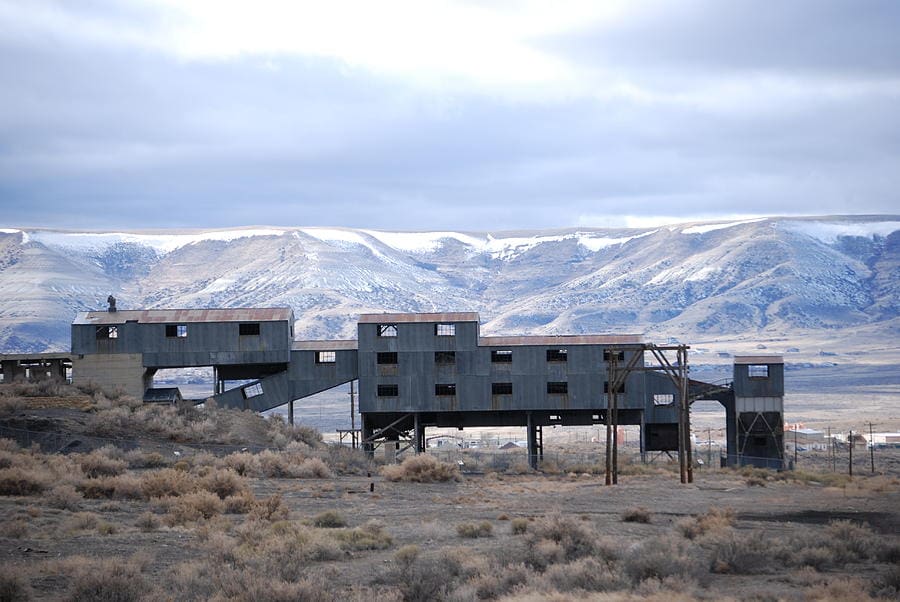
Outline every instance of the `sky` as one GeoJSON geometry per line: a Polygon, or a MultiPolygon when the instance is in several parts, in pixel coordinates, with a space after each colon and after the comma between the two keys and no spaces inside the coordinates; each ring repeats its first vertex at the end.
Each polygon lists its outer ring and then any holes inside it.
{"type": "Polygon", "coordinates": [[[900,2],[889,0],[645,0],[611,1],[447,0],[315,1],[291,0],[0,0],[0,225],[84,229],[217,228],[251,225],[356,227],[389,230],[496,230],[657,225],[665,222],[777,215],[898,214],[900,205],[900,2]]]}

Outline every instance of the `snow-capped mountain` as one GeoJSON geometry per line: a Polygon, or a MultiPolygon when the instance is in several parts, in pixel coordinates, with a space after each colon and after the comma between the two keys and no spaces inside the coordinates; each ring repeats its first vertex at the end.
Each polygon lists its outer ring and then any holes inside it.
{"type": "Polygon", "coordinates": [[[75,232],[34,229],[0,229],[0,352],[66,349],[71,319],[77,311],[104,308],[107,295],[116,295],[119,307],[290,306],[295,310],[297,338],[355,337],[355,319],[360,312],[397,311],[480,311],[483,334],[639,332],[651,339],[669,338],[715,345],[715,341],[780,341],[785,348],[807,339],[839,341],[896,350],[900,320],[900,216],[777,218],[687,224],[641,229],[579,229],[531,232],[390,232],[333,228],[254,228],[185,233],[75,232]]]}

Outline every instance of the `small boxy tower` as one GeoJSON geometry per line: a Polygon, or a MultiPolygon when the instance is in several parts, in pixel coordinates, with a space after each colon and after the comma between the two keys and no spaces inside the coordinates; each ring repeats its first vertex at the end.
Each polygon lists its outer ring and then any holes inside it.
{"type": "Polygon", "coordinates": [[[778,469],[784,468],[783,400],[784,394],[784,364],[782,356],[736,356],[733,369],[735,405],[733,429],[736,434],[736,451],[729,450],[729,465],[748,465],[778,469]]]}

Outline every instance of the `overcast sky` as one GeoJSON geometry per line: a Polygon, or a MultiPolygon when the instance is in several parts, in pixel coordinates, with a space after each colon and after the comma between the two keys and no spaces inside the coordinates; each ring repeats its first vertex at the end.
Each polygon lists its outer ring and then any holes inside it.
{"type": "Polygon", "coordinates": [[[93,228],[227,227],[252,224],[474,230],[651,224],[660,220],[787,214],[900,213],[900,1],[759,0],[461,1],[137,0],[0,0],[0,225],[93,228]]]}

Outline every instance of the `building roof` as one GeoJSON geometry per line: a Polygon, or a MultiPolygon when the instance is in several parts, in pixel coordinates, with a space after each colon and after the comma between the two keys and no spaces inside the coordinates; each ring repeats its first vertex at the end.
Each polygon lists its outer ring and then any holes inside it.
{"type": "Polygon", "coordinates": [[[178,387],[163,387],[161,388],[149,388],[145,391],[143,399],[144,402],[168,402],[173,403],[181,400],[182,396],[178,387]]]}
{"type": "Polygon", "coordinates": [[[481,337],[478,345],[487,347],[532,346],[557,346],[564,347],[570,345],[640,345],[644,342],[642,335],[628,334],[619,335],[569,335],[547,336],[515,336],[481,337]]]}
{"type": "Polygon", "coordinates": [[[394,313],[372,314],[362,314],[359,318],[359,323],[375,323],[379,324],[394,323],[423,323],[436,322],[440,323],[459,322],[479,322],[479,315],[475,312],[452,312],[448,313],[394,313]]]}
{"type": "Polygon", "coordinates": [[[734,356],[734,364],[760,364],[758,365],[767,364],[784,364],[783,356],[779,355],[743,355],[743,356],[734,356]]]}
{"type": "Polygon", "coordinates": [[[358,340],[317,340],[313,341],[292,341],[291,351],[325,351],[348,350],[354,350],[358,349],[358,340]]]}
{"type": "Polygon", "coordinates": [[[231,308],[227,309],[164,309],[120,310],[115,312],[101,311],[80,312],[72,323],[77,325],[86,324],[102,325],[107,324],[123,324],[127,322],[148,323],[196,323],[293,321],[293,311],[289,308],[231,308]]]}

